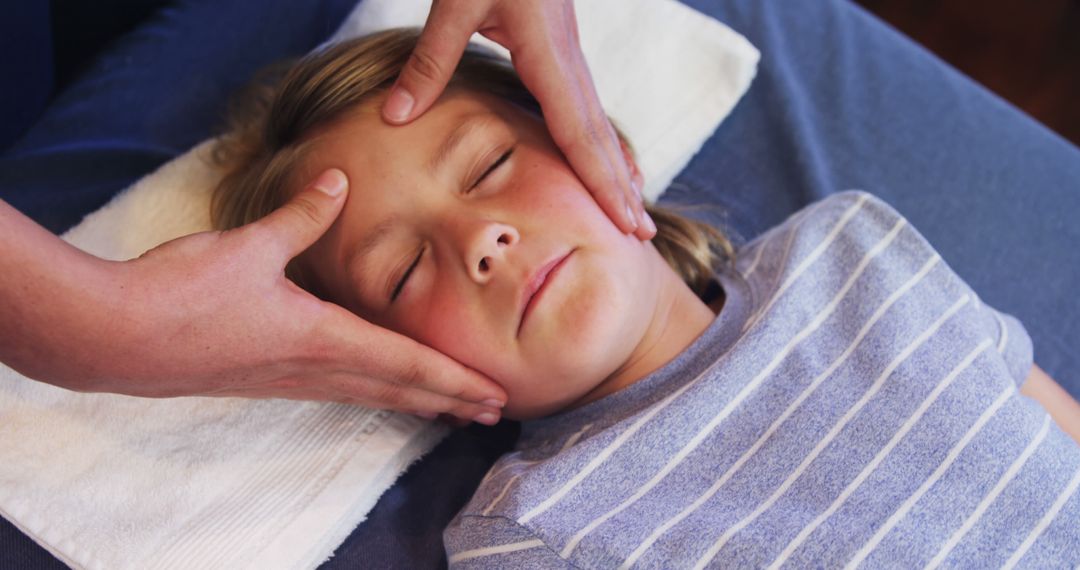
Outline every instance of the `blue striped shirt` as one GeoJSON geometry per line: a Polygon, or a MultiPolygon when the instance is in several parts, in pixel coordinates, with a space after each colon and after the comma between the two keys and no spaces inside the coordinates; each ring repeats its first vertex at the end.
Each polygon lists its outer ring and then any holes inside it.
{"type": "Polygon", "coordinates": [[[728,300],[710,327],[673,361],[626,389],[577,409],[524,424],[517,448],[497,461],[469,502],[443,534],[451,567],[469,568],[932,567],[1076,567],[1080,559],[1080,448],[1052,422],[1039,404],[1017,393],[1033,364],[1031,341],[1018,320],[986,306],[916,230],[890,206],[864,192],[842,192],[809,206],[740,249],[734,266],[717,275],[728,300]]]}

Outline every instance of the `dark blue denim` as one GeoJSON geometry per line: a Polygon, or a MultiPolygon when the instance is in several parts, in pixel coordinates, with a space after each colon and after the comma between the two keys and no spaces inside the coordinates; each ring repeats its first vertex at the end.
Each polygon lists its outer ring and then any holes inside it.
{"type": "MultiPolygon", "coordinates": [[[[758,75],[746,96],[666,193],[663,203],[718,204],[720,212],[704,214],[730,229],[737,241],[750,239],[809,202],[836,191],[857,188],[876,193],[905,214],[988,304],[1021,318],[1034,341],[1036,361],[1075,395],[1080,392],[1080,304],[1073,299],[1080,277],[1080,151],[846,0],[683,0],[745,34],[763,52],[758,75]]],[[[141,176],[213,132],[227,93],[261,64],[309,49],[336,27],[351,0],[312,3],[266,0],[257,3],[188,1],[162,13],[100,58],[97,67],[50,107],[42,121],[0,161],[0,195],[54,231],[61,232],[141,176]]],[[[459,431],[408,470],[324,566],[334,568],[424,568],[444,566],[440,532],[498,454],[512,445],[516,426],[505,423],[494,430],[475,428],[459,431]]],[[[60,564],[4,520],[0,524],[0,567],[51,567],[60,564]]]]}

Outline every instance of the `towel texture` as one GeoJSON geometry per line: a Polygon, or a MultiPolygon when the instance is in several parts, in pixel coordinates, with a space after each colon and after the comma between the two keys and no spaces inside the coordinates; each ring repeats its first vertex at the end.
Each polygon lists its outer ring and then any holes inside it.
{"type": "MultiPolygon", "coordinates": [[[[328,558],[406,467],[446,435],[444,427],[399,414],[333,404],[201,398],[158,400],[99,394],[78,394],[31,381],[0,365],[0,513],[65,563],[77,568],[309,568],[328,558]]],[[[673,0],[591,0],[577,5],[583,47],[605,107],[635,143],[647,182],[646,196],[655,199],[739,100],[754,75],[759,54],[741,35],[673,0]]],[[[209,140],[146,177],[63,236],[68,242],[105,259],[129,259],[171,238],[209,229],[208,196],[219,175],[208,161],[209,140]]],[[[389,26],[423,24],[430,1],[369,0],[361,2],[333,39],[351,37],[389,26]]]]}

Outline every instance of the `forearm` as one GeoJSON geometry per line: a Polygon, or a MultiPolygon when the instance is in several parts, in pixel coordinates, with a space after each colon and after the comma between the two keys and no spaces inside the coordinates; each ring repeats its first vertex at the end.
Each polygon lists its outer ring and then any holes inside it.
{"type": "Polygon", "coordinates": [[[1080,444],[1080,404],[1037,365],[1033,366],[1021,389],[1021,393],[1038,401],[1046,410],[1058,426],[1080,444]]]}
{"type": "Polygon", "coordinates": [[[0,201],[0,324],[0,361],[28,377],[74,390],[90,390],[97,375],[94,368],[102,347],[110,345],[109,331],[116,329],[107,320],[112,314],[107,269],[112,264],[80,251],[33,222],[5,202],[0,201]]]}

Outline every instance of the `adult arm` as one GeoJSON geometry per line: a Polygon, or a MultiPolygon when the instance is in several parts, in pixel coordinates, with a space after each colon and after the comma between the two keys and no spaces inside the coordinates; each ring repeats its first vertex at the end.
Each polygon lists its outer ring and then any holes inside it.
{"type": "Polygon", "coordinates": [[[1080,444],[1080,404],[1042,369],[1037,365],[1033,365],[1031,371],[1021,387],[1021,393],[1036,400],[1043,406],[1060,428],[1080,444]]]}
{"type": "Polygon", "coordinates": [[[443,92],[473,33],[477,32],[509,49],[514,67],[524,84],[540,103],[545,121],[553,139],[597,202],[622,231],[635,234],[640,239],[650,239],[656,232],[655,225],[644,210],[641,195],[642,178],[627,163],[614,130],[601,105],[581,50],[575,14],[572,0],[435,0],[413,53],[383,107],[383,118],[393,124],[404,124],[423,114],[443,92]]]}
{"type": "Polygon", "coordinates": [[[506,396],[497,384],[432,349],[369,323],[338,306],[318,300],[284,277],[285,264],[321,236],[337,216],[345,199],[347,182],[341,171],[330,170],[278,211],[255,223],[226,232],[203,232],[168,242],[131,261],[117,262],[101,260],[66,243],[0,200],[0,324],[0,361],[28,377],[78,392],[108,392],[146,397],[227,396],[335,401],[433,415],[445,411],[459,418],[493,423],[506,396]]]}

